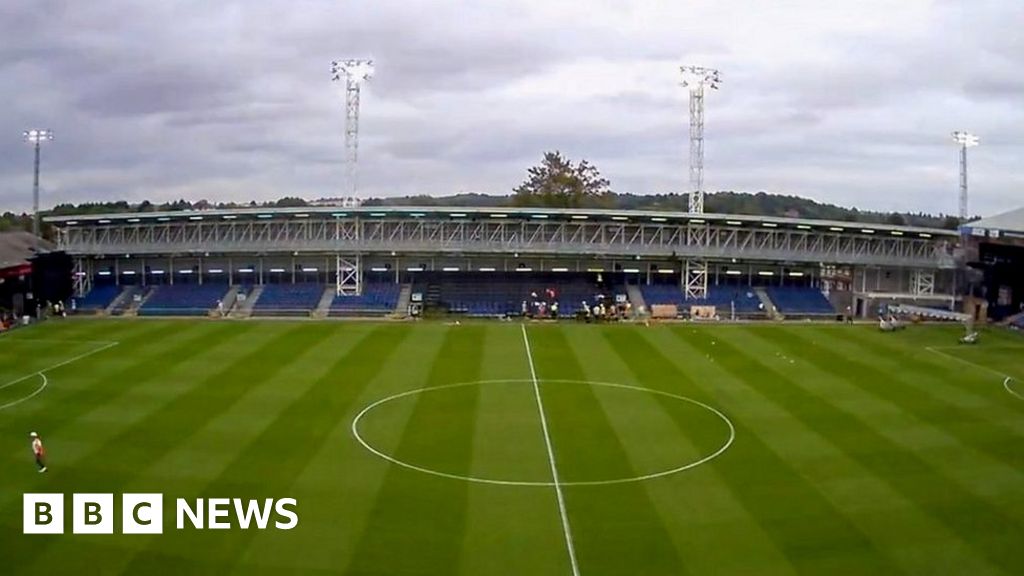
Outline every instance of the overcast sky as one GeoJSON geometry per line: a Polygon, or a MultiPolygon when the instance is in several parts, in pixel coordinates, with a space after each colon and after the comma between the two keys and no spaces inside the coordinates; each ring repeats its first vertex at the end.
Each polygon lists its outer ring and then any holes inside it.
{"type": "Polygon", "coordinates": [[[965,128],[981,136],[982,146],[971,150],[972,213],[987,214],[1024,205],[1024,6],[1022,0],[747,0],[418,2],[414,0],[314,0],[208,1],[14,0],[0,3],[0,175],[0,209],[24,210],[30,206],[32,156],[20,133],[30,127],[53,128],[56,139],[43,150],[43,205],[94,200],[204,198],[215,201],[335,196],[343,193],[344,111],[342,87],[330,82],[331,59],[372,56],[377,74],[362,90],[360,192],[370,196],[467,192],[508,193],[547,149],[559,149],[572,158],[588,158],[623,193],[685,192],[687,185],[687,94],[678,84],[680,63],[720,68],[724,85],[706,97],[706,189],[788,193],[861,208],[954,213],[957,205],[957,153],[948,133],[965,128]]]}

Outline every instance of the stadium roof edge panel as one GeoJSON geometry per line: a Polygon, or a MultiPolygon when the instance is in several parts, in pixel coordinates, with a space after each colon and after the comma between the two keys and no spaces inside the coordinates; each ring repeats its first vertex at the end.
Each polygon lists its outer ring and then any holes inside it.
{"type": "Polygon", "coordinates": [[[991,232],[995,231],[997,236],[1001,233],[1024,234],[1024,207],[1003,213],[987,218],[980,219],[966,224],[961,227],[964,232],[971,235],[988,235],[992,236],[991,232]]]}
{"type": "Polygon", "coordinates": [[[28,232],[18,231],[10,231],[8,232],[0,232],[0,269],[27,264],[30,258],[39,253],[46,252],[54,249],[55,245],[49,241],[37,238],[28,232]]]}
{"type": "Polygon", "coordinates": [[[593,218],[597,220],[666,223],[700,220],[711,222],[750,224],[770,223],[795,226],[804,225],[822,228],[841,228],[852,231],[867,229],[883,231],[897,231],[957,237],[958,231],[935,228],[843,221],[737,214],[694,214],[683,212],[639,210],[582,209],[507,207],[407,206],[372,207],[363,206],[355,208],[328,207],[242,208],[175,211],[57,216],[48,216],[43,220],[58,226],[85,223],[97,224],[124,223],[129,221],[146,222],[174,220],[191,220],[274,217],[295,217],[305,215],[344,217],[401,217],[488,218],[494,215],[530,220],[539,216],[554,219],[593,218]]]}

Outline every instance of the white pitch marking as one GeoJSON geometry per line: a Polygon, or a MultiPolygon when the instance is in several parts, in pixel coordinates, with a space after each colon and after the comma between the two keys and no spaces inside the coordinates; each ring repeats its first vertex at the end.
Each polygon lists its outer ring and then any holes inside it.
{"type": "MultiPolygon", "coordinates": [[[[553,487],[555,483],[548,481],[505,480],[459,475],[431,469],[400,460],[381,451],[371,445],[364,439],[359,431],[359,424],[366,415],[381,405],[396,400],[418,394],[475,385],[532,383],[531,380],[506,379],[502,380],[486,380],[429,387],[411,390],[392,395],[373,402],[361,410],[352,421],[351,430],[354,437],[367,451],[387,461],[411,470],[439,477],[475,483],[505,486],[532,487],[553,487]]],[[[729,430],[729,435],[721,447],[714,452],[700,459],[673,468],[639,476],[600,480],[559,482],[561,486],[606,486],[639,482],[665,477],[693,469],[718,457],[730,448],[735,439],[735,426],[721,411],[694,399],[658,390],[636,386],[603,382],[560,379],[554,379],[543,382],[610,387],[659,395],[696,405],[711,412],[724,422],[729,430]]]]}
{"type": "Polygon", "coordinates": [[[1024,400],[1024,396],[1014,391],[1009,385],[1015,378],[988,366],[982,365],[944,352],[937,347],[924,347],[929,351],[947,358],[975,368],[984,370],[1003,378],[1003,386],[1006,391],[1017,398],[1024,400]]]}
{"type": "Polygon", "coordinates": [[[114,344],[118,343],[114,341],[102,340],[76,339],[59,339],[39,338],[17,337],[7,337],[0,340],[0,342],[14,343],[17,342],[26,342],[33,343],[37,342],[44,343],[86,344],[114,344]]]}
{"type": "Polygon", "coordinates": [[[1024,400],[1024,396],[1015,391],[1010,387],[1010,382],[1014,379],[1008,376],[1007,376],[1003,383],[1004,388],[1012,395],[1023,400],[1024,400]]]}
{"type": "Polygon", "coordinates": [[[42,383],[40,387],[28,395],[20,399],[1,405],[0,406],[0,410],[15,406],[33,398],[42,392],[48,385],[48,380],[44,374],[40,373],[30,375],[30,376],[39,375],[42,379],[42,383]]]}
{"type": "Polygon", "coordinates": [[[547,423],[530,345],[525,325],[521,325],[523,339],[531,374],[533,386],[549,460],[551,472],[561,517],[564,534],[572,570],[574,576],[580,575],[565,503],[547,423]]]}
{"type": "Polygon", "coordinates": [[[55,369],[98,353],[118,345],[118,342],[109,342],[103,346],[60,362],[45,368],[0,385],[0,390],[4,389],[38,375],[43,378],[43,383],[39,388],[29,395],[23,398],[0,406],[0,410],[19,404],[32,398],[39,394],[47,387],[48,381],[44,373],[55,369]]]}

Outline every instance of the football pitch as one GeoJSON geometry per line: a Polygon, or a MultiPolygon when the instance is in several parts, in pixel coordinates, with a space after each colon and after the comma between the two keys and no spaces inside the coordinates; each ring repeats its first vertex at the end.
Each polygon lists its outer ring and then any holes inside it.
{"type": "Polygon", "coordinates": [[[962,328],[920,326],[885,335],[872,326],[814,325],[625,325],[158,320],[71,320],[20,330],[0,338],[0,572],[11,574],[242,574],[509,575],[554,576],[728,574],[1024,574],[1024,337],[1004,331],[985,331],[978,346],[957,346],[962,328]],[[76,493],[131,493],[164,494],[163,535],[120,535],[120,508],[113,535],[72,534],[69,508],[63,535],[22,535],[22,493],[64,493],[67,507],[76,493]],[[298,524],[293,530],[242,528],[215,530],[175,527],[175,499],[221,498],[295,498],[298,524]],[[39,431],[48,451],[49,472],[36,473],[28,432],[39,431]]]}

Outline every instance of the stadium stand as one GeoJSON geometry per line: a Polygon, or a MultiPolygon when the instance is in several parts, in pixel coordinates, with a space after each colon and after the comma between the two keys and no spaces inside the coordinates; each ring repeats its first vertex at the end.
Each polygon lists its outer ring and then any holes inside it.
{"type": "Polygon", "coordinates": [[[775,305],[778,311],[785,315],[835,315],[836,311],[830,302],[819,289],[811,287],[791,287],[768,287],[767,292],[771,300],[775,305]]]}
{"type": "Polygon", "coordinates": [[[676,305],[683,312],[690,306],[715,306],[719,315],[726,315],[730,314],[734,305],[736,314],[745,316],[758,315],[765,313],[759,307],[760,301],[752,288],[733,286],[709,286],[706,299],[687,299],[679,286],[664,284],[641,285],[641,291],[647,306],[663,304],[669,304],[676,305]]]}
{"type": "Polygon", "coordinates": [[[154,288],[154,292],[144,303],[138,311],[139,315],[205,315],[216,306],[216,302],[224,297],[229,288],[224,284],[187,285],[165,285],[154,288]]]}
{"type": "Polygon", "coordinates": [[[524,300],[529,308],[531,302],[541,301],[549,303],[558,302],[560,316],[572,316],[582,309],[583,301],[594,304],[599,294],[612,298],[615,290],[605,290],[585,278],[563,273],[555,275],[545,275],[513,272],[509,273],[466,273],[456,276],[436,276],[433,281],[421,281],[414,285],[413,292],[428,294],[436,290],[437,303],[450,312],[474,316],[518,315],[522,313],[524,300]]]}
{"type": "Polygon", "coordinates": [[[76,299],[75,305],[77,310],[82,311],[96,311],[106,309],[117,297],[121,291],[121,287],[114,285],[105,285],[103,286],[96,286],[81,298],[76,299]]]}
{"type": "Polygon", "coordinates": [[[298,284],[271,284],[265,285],[264,290],[253,308],[253,315],[307,315],[317,306],[325,288],[324,284],[308,283],[300,283],[298,284]]]}
{"type": "Polygon", "coordinates": [[[651,284],[649,285],[641,285],[641,292],[645,301],[648,306],[657,305],[675,305],[682,308],[685,304],[684,294],[679,286],[667,284],[651,284]]]}
{"type": "Polygon", "coordinates": [[[378,314],[391,312],[395,310],[402,285],[391,283],[368,283],[363,285],[361,296],[335,296],[330,305],[329,315],[340,315],[362,313],[378,314]]]}

